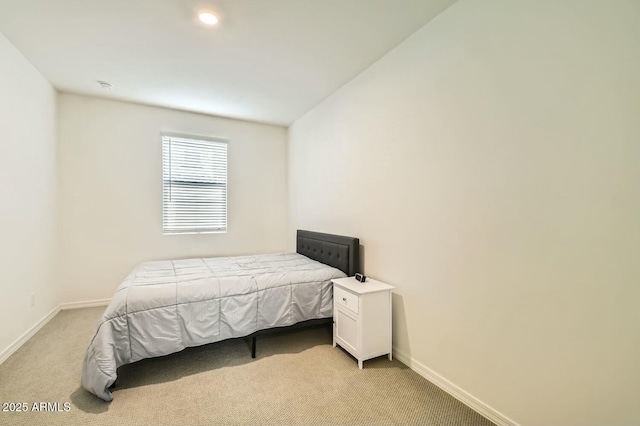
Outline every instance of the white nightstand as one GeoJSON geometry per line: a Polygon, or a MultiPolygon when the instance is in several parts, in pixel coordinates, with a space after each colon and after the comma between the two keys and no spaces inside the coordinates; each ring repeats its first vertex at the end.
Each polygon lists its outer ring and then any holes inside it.
{"type": "Polygon", "coordinates": [[[338,344],[357,359],[359,368],[363,369],[363,361],[383,355],[388,354],[389,360],[392,360],[392,343],[391,290],[396,287],[368,278],[364,283],[357,282],[354,277],[333,279],[334,316],[333,341],[334,348],[338,344]]]}

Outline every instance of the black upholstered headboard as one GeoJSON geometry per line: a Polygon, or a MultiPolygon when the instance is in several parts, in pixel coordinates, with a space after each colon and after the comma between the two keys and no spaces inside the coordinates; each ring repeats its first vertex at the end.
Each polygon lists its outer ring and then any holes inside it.
{"type": "Polygon", "coordinates": [[[297,236],[296,251],[300,254],[343,271],[349,276],[353,276],[356,272],[360,272],[359,259],[359,239],[357,238],[335,235],[302,230],[297,230],[297,236]]]}

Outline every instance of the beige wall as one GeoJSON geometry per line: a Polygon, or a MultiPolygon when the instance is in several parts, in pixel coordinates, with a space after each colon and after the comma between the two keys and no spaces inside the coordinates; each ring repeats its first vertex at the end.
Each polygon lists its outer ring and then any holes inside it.
{"type": "Polygon", "coordinates": [[[283,128],[171,110],[66,94],[59,94],[60,234],[62,301],[67,302],[110,298],[127,273],[137,264],[143,261],[158,259],[247,254],[283,251],[286,247],[287,206],[286,155],[287,130],[283,128]],[[228,232],[224,234],[178,235],[164,236],[162,232],[162,194],[161,131],[226,138],[229,142],[228,159],[228,232]]]}
{"type": "Polygon", "coordinates": [[[0,32],[0,221],[2,228],[0,235],[0,360],[12,344],[58,305],[58,288],[55,280],[56,206],[56,119],[55,90],[0,32]],[[35,306],[31,307],[31,293],[35,293],[35,306]]]}
{"type": "Polygon", "coordinates": [[[500,413],[522,424],[639,424],[640,420],[640,174],[640,5],[639,1],[560,1],[461,0],[290,127],[289,166],[291,227],[358,236],[365,248],[365,273],[397,286],[394,302],[394,346],[417,364],[430,369],[500,413]]]}

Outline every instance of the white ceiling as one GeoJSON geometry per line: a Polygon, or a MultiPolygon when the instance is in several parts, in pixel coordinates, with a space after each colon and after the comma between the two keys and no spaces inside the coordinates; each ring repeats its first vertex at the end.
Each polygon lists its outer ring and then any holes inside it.
{"type": "Polygon", "coordinates": [[[289,125],[366,68],[456,0],[17,0],[0,0],[0,30],[58,90],[117,99],[280,125],[289,125]],[[220,17],[220,24],[209,29],[197,21],[196,12],[202,9],[212,10],[220,17]],[[109,91],[100,88],[95,80],[106,80],[116,87],[109,91]]]}

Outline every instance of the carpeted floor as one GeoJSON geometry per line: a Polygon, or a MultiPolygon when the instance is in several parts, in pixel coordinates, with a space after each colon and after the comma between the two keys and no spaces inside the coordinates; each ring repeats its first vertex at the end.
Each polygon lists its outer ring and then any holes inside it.
{"type": "Polygon", "coordinates": [[[121,367],[113,402],[106,403],[82,389],[79,384],[83,357],[104,307],[61,312],[21,348],[0,366],[0,403],[28,403],[28,412],[0,412],[0,425],[194,425],[198,424],[223,425],[364,425],[412,424],[429,425],[493,425],[484,418],[397,361],[382,357],[366,362],[363,370],[358,370],[356,361],[341,349],[332,347],[330,330],[325,327],[259,337],[257,359],[251,359],[248,340],[237,339],[185,350],[179,353],[121,367]],[[34,402],[58,402],[61,410],[70,402],[70,411],[57,412],[31,411],[34,402]]]}

